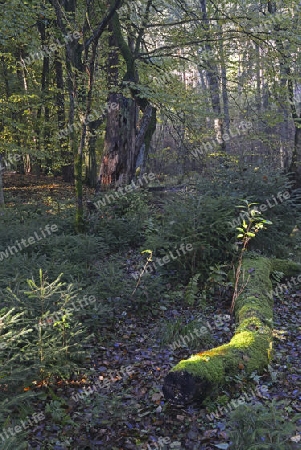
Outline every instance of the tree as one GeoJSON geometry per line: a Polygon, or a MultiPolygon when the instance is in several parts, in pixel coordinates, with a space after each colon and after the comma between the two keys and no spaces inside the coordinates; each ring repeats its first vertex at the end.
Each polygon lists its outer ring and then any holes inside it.
{"type": "Polygon", "coordinates": [[[3,208],[5,204],[4,199],[3,183],[2,176],[3,167],[2,166],[2,156],[0,153],[0,208],[3,208]]]}
{"type": "MultiPolygon", "coordinates": [[[[77,201],[76,226],[78,231],[83,231],[83,196],[82,192],[83,172],[83,157],[86,140],[88,119],[91,113],[92,105],[95,68],[98,42],[115,12],[122,4],[122,0],[114,0],[103,18],[95,27],[91,32],[89,28],[88,18],[91,13],[91,3],[87,5],[87,9],[82,17],[83,43],[79,43],[79,39],[71,40],[66,44],[66,54],[65,61],[67,73],[67,82],[69,98],[69,117],[68,124],[70,131],[70,149],[74,157],[75,186],[77,201]],[[79,143],[77,140],[75,129],[75,120],[76,98],[83,111],[82,122],[79,143]],[[85,88],[84,77],[84,73],[88,73],[88,79],[87,88],[85,88]]],[[[68,1],[50,0],[56,15],[57,24],[61,32],[66,36],[68,32],[66,17],[63,13],[64,9],[74,25],[76,10],[76,4],[75,0],[68,1]]]]}
{"type": "Polygon", "coordinates": [[[141,165],[141,176],[145,168],[145,164],[152,136],[156,126],[156,110],[144,96],[139,85],[139,72],[136,64],[143,41],[145,30],[149,21],[150,11],[154,1],[148,0],[145,6],[140,25],[135,34],[132,26],[129,27],[128,44],[124,38],[118,11],[113,15],[110,26],[111,35],[110,42],[111,55],[108,62],[108,83],[112,91],[108,95],[108,105],[117,107],[110,107],[108,111],[103,157],[100,169],[100,184],[107,185],[129,183],[134,177],[137,167],[141,165]],[[116,70],[117,57],[115,47],[117,47],[127,66],[123,78],[123,90],[129,89],[131,97],[127,97],[122,93],[118,93],[118,74],[116,70]]]}

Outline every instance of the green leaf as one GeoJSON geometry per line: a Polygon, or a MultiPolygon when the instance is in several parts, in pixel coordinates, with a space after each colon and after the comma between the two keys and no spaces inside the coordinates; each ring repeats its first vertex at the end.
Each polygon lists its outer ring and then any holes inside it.
{"type": "Polygon", "coordinates": [[[220,443],[222,444],[214,444],[214,448],[215,447],[219,449],[226,450],[229,448],[229,444],[225,443],[220,443]]]}
{"type": "Polygon", "coordinates": [[[145,250],[141,252],[141,254],[146,253],[152,254],[152,250],[145,250]]]}

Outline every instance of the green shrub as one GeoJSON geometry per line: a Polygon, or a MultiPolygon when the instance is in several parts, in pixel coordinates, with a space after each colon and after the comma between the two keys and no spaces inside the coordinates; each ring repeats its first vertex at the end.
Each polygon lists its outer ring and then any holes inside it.
{"type": "MultiPolygon", "coordinates": [[[[33,279],[28,281],[28,289],[21,289],[17,285],[14,290],[8,289],[2,299],[4,306],[0,310],[0,429],[4,432],[6,428],[19,425],[21,420],[26,420],[30,414],[35,412],[34,406],[38,396],[44,394],[41,389],[36,390],[36,386],[43,382],[50,382],[58,377],[68,379],[73,372],[81,370],[85,355],[82,347],[89,338],[80,321],[80,311],[75,311],[72,304],[80,295],[76,287],[61,282],[59,278],[50,283],[45,280],[41,270],[38,284],[33,279]]],[[[30,430],[23,431],[5,439],[5,449],[26,449],[26,437],[30,430]]]]}
{"type": "MultiPolygon", "coordinates": [[[[148,194],[141,189],[128,194],[120,198],[116,198],[103,206],[99,206],[98,211],[90,216],[89,221],[89,232],[98,236],[102,236],[111,251],[120,251],[130,246],[135,247],[141,245],[144,240],[144,230],[145,224],[150,215],[150,209],[148,205],[148,194]]],[[[114,194],[107,192],[111,199],[114,194]]],[[[93,202],[98,203],[98,197],[93,202]]],[[[103,202],[106,197],[102,196],[103,202]]]]}
{"type": "Polygon", "coordinates": [[[83,358],[82,344],[89,338],[85,335],[76,312],[79,308],[72,307],[75,302],[83,296],[73,284],[67,285],[60,281],[60,277],[50,283],[46,281],[40,269],[39,284],[32,279],[28,281],[28,289],[7,290],[6,297],[2,300],[4,307],[1,311],[1,328],[0,341],[1,345],[0,352],[1,369],[0,384],[5,384],[14,392],[22,392],[23,388],[41,380],[54,376],[68,377],[83,358]],[[22,371],[22,384],[16,375],[22,371]]]}
{"type": "Polygon", "coordinates": [[[163,323],[161,329],[159,338],[162,345],[169,346],[173,351],[187,346],[192,353],[194,349],[199,351],[200,348],[208,348],[213,345],[214,341],[212,337],[209,328],[205,332],[206,327],[205,324],[200,321],[195,320],[187,323],[182,319],[176,319],[174,320],[170,320],[163,323]]]}
{"type": "Polygon", "coordinates": [[[214,198],[208,195],[202,195],[195,192],[186,192],[174,196],[163,205],[164,214],[153,228],[153,232],[149,232],[144,245],[152,250],[155,256],[162,257],[170,252],[174,252],[180,247],[181,243],[193,245],[193,250],[182,255],[162,268],[163,273],[177,270],[176,277],[185,282],[196,273],[200,273],[200,282],[204,282],[208,278],[210,265],[226,261],[232,259],[233,247],[235,240],[235,234],[228,224],[234,213],[234,200],[226,197],[220,197],[214,198]]]}
{"type": "Polygon", "coordinates": [[[231,413],[229,421],[230,430],[230,438],[232,443],[230,448],[234,450],[285,450],[295,448],[290,438],[296,434],[296,421],[301,419],[300,413],[293,418],[287,419],[285,409],[286,403],[273,401],[266,405],[259,404],[251,405],[240,405],[231,413]]]}
{"type": "MultiPolygon", "coordinates": [[[[236,199],[235,204],[238,205],[241,199],[245,199],[251,202],[255,202],[259,205],[267,205],[267,209],[263,214],[266,219],[270,220],[273,224],[267,232],[259,234],[251,244],[249,248],[258,251],[269,256],[284,258],[291,256],[292,248],[301,249],[301,241],[300,232],[292,233],[296,226],[300,229],[301,195],[300,190],[295,190],[289,174],[284,174],[279,171],[270,172],[269,169],[247,170],[239,175],[236,166],[220,172],[218,177],[214,181],[214,188],[210,186],[210,181],[206,180],[210,191],[214,189],[216,193],[222,192],[232,198],[236,199]],[[277,198],[277,195],[286,192],[290,193],[290,199],[277,198]]],[[[237,210],[233,218],[238,218],[240,212],[237,210]]]]}

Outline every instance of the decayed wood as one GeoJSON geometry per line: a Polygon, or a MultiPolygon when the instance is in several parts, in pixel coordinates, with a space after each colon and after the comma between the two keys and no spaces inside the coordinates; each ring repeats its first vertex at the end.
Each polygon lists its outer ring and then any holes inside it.
{"type": "Polygon", "coordinates": [[[250,374],[255,370],[260,374],[268,365],[272,350],[273,304],[272,285],[270,279],[270,274],[273,269],[280,270],[289,275],[300,272],[300,265],[289,261],[272,260],[262,257],[257,258],[244,259],[242,269],[249,279],[246,287],[242,294],[236,299],[235,312],[237,327],[235,334],[230,342],[210,350],[199,353],[179,362],[169,373],[165,379],[163,389],[164,396],[168,399],[178,403],[186,403],[194,399],[202,402],[212,391],[226,383],[226,376],[234,376],[242,371],[250,374]]]}

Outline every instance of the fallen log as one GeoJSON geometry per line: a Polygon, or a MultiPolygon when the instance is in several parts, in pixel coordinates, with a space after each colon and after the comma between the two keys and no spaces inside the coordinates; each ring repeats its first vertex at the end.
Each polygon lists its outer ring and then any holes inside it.
{"type": "Polygon", "coordinates": [[[244,370],[247,375],[256,370],[259,374],[268,366],[272,350],[273,312],[273,305],[272,284],[269,276],[273,270],[281,271],[288,276],[301,272],[301,265],[290,261],[269,259],[264,257],[243,259],[242,272],[244,276],[244,281],[240,280],[240,286],[248,280],[243,292],[237,298],[234,311],[237,325],[236,331],[230,342],[209,350],[193,355],[189,359],[180,361],[168,374],[164,380],[163,391],[165,398],[176,403],[184,404],[196,399],[201,402],[226,382],[226,376],[233,376],[244,370]]]}

